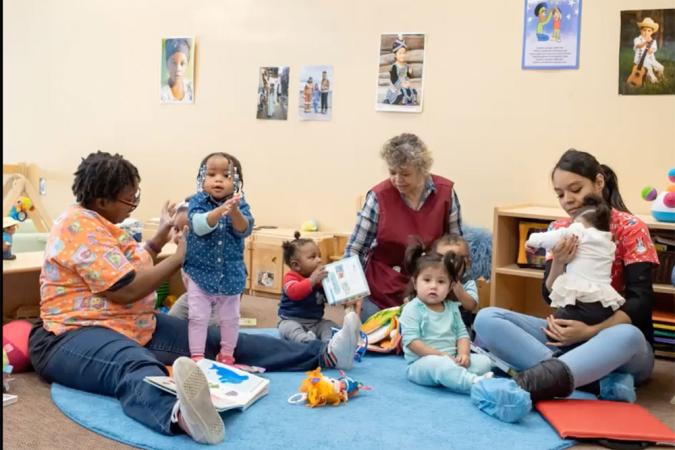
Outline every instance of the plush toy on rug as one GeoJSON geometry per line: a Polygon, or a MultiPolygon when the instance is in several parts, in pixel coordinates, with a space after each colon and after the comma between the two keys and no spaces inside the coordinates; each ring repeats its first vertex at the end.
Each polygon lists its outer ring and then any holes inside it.
{"type": "Polygon", "coordinates": [[[327,377],[321,373],[321,369],[318,368],[314,370],[306,373],[307,377],[302,383],[299,389],[300,393],[295,394],[288,399],[288,402],[293,404],[306,402],[307,406],[312,407],[316,407],[323,406],[327,404],[336,406],[342,403],[346,403],[348,399],[358,394],[359,390],[369,390],[370,388],[355,380],[347,376],[343,371],[339,371],[341,376],[336,379],[327,377]]]}

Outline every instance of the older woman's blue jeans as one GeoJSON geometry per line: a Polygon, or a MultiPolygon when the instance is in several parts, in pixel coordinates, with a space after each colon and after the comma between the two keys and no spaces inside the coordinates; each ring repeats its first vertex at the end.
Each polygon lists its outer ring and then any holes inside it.
{"type": "MultiPolygon", "coordinates": [[[[589,340],[559,357],[570,369],[574,377],[575,387],[580,387],[600,379],[614,371],[632,374],[637,384],[649,378],[655,361],[651,347],[637,327],[627,324],[619,324],[603,330],[589,340]]],[[[513,366],[517,370],[523,370],[534,366],[544,360],[549,359],[557,348],[545,344],[548,340],[542,329],[546,327],[546,320],[496,307],[490,307],[480,310],[474,324],[480,345],[513,366]]]]}
{"type": "MultiPolygon", "coordinates": [[[[160,376],[167,375],[166,365],[171,364],[180,356],[189,356],[187,321],[158,313],[156,329],[150,342],[143,347],[119,333],[103,327],[85,327],[69,332],[69,338],[61,341],[50,354],[49,361],[39,374],[47,380],[77,389],[118,398],[125,413],[155,431],[165,434],[172,434],[171,413],[176,397],[143,381],[145,376],[160,376]]],[[[319,341],[303,344],[289,342],[267,336],[240,333],[234,355],[237,362],[264,367],[270,370],[281,370],[296,371],[313,369],[320,365],[320,355],[324,344],[319,341]]],[[[220,337],[217,327],[210,327],[208,331],[205,356],[213,359],[220,349],[220,337]]]]}
{"type": "Polygon", "coordinates": [[[362,299],[362,303],[360,315],[361,322],[364,323],[371,316],[381,310],[381,308],[371,301],[370,297],[365,297],[362,299]]]}

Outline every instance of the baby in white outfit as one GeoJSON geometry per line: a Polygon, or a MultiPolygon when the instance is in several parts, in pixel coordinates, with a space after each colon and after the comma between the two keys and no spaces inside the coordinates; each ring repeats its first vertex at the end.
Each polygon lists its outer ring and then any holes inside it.
{"type": "Polygon", "coordinates": [[[575,216],[574,221],[569,227],[530,235],[526,244],[530,248],[544,248],[549,251],[564,237],[574,235],[578,237],[578,247],[573,260],[566,265],[565,272],[556,278],[552,286],[550,296],[552,307],[556,308],[555,318],[578,320],[590,325],[600,323],[608,318],[625,303],[625,299],[611,286],[611,272],[616,250],[609,228],[611,208],[599,198],[590,196],[584,199],[584,205],[575,216]]]}

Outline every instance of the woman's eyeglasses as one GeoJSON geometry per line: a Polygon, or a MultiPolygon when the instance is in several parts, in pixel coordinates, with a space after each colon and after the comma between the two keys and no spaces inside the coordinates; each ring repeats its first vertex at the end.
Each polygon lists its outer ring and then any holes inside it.
{"type": "Polygon", "coordinates": [[[140,202],[141,194],[141,192],[140,187],[137,192],[136,192],[132,201],[125,200],[121,199],[117,199],[117,201],[132,208],[132,211],[137,208],[140,202]]]}

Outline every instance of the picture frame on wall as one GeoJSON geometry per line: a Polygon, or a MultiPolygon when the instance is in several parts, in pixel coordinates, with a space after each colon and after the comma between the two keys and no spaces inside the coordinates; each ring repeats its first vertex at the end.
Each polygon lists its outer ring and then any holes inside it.
{"type": "Polygon", "coordinates": [[[552,0],[548,1],[530,0],[524,0],[524,25],[523,32],[522,69],[546,70],[565,69],[579,69],[580,30],[582,4],[581,0],[552,0]]]}
{"type": "Polygon", "coordinates": [[[419,32],[407,32],[405,33],[391,33],[381,34],[380,39],[378,58],[378,73],[376,89],[376,111],[407,112],[421,112],[423,103],[423,83],[426,35],[419,32]]]}
{"type": "Polygon", "coordinates": [[[334,81],[333,72],[333,66],[323,65],[318,65],[314,66],[305,66],[301,67],[299,77],[299,119],[305,121],[330,121],[332,114],[334,81]]]}
{"type": "Polygon", "coordinates": [[[256,119],[264,120],[287,120],[288,112],[288,95],[290,71],[288,66],[267,66],[259,68],[259,76],[256,119]]]}
{"type": "Polygon", "coordinates": [[[619,52],[618,90],[620,95],[675,95],[675,9],[621,10],[621,22],[619,52]]]}
{"type": "Polygon", "coordinates": [[[170,37],[161,39],[161,46],[162,52],[160,74],[160,102],[163,104],[194,104],[194,73],[195,37],[170,37]]]}

